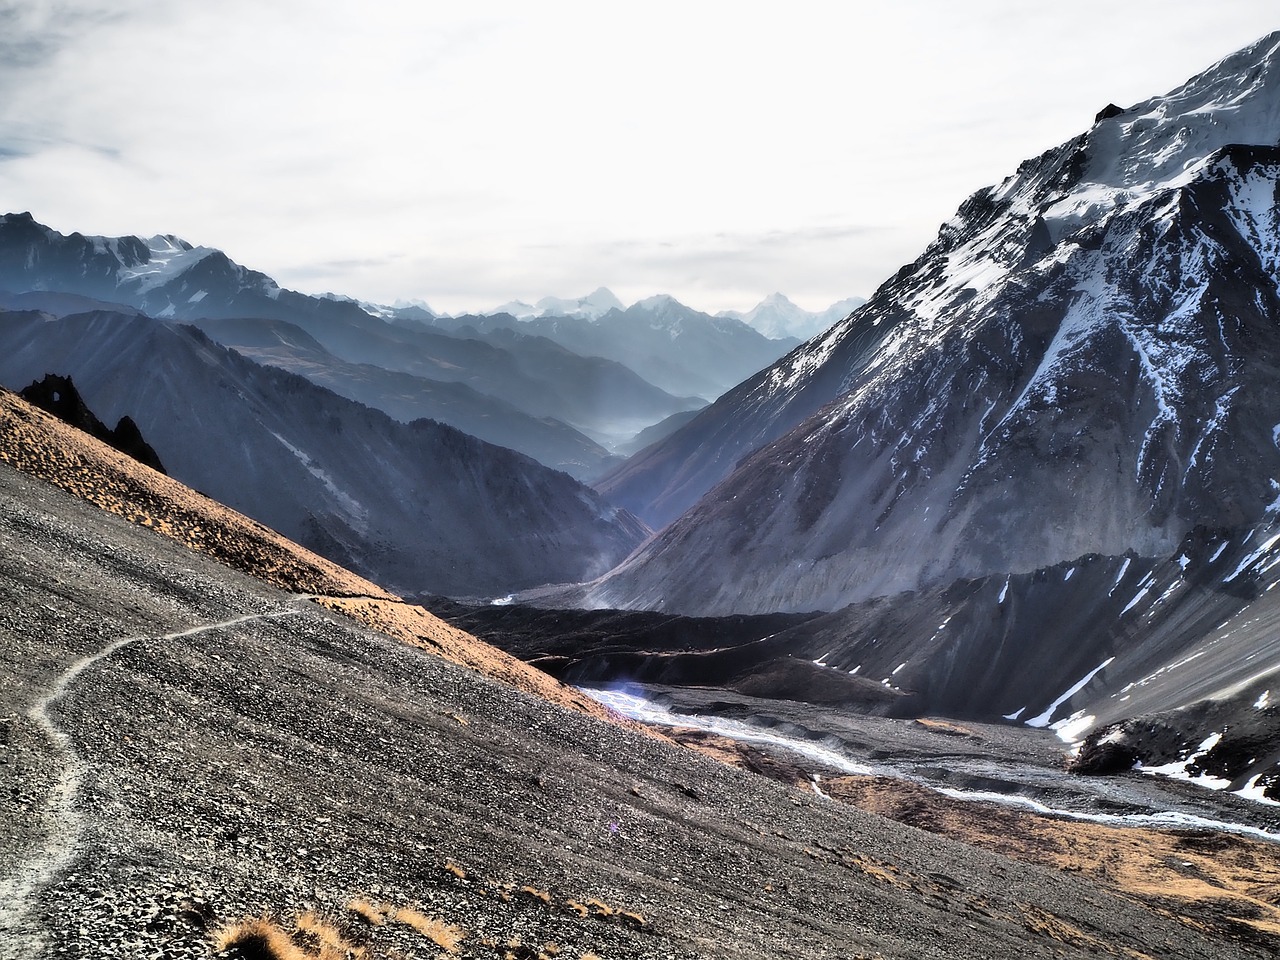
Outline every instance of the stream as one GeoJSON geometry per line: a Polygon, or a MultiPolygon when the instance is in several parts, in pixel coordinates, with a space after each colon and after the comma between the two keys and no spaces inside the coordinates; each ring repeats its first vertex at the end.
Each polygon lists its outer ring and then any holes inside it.
{"type": "MultiPolygon", "coordinates": [[[[1038,814],[1117,826],[1219,831],[1280,843],[1280,806],[1258,803],[1183,782],[1152,776],[1084,777],[1047,766],[966,751],[907,755],[885,759],[881,750],[875,760],[852,755],[847,744],[834,734],[817,740],[791,735],[756,723],[709,714],[677,712],[644,694],[643,688],[633,684],[624,688],[579,688],[589,696],[626,717],[654,726],[691,728],[804,759],[838,774],[887,776],[910,781],[957,800],[1000,804],[1022,808],[1038,814]]],[[[864,718],[865,725],[894,723],[876,718],[864,718]]],[[[814,776],[814,790],[820,793],[820,777],[814,776]]]]}

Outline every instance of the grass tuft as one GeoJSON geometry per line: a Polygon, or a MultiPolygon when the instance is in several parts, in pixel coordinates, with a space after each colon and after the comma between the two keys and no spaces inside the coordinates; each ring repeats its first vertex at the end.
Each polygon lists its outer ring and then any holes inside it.
{"type": "Polygon", "coordinates": [[[266,916],[238,921],[225,926],[214,934],[215,951],[224,952],[236,960],[308,960],[307,955],[293,941],[287,932],[272,919],[266,916]]]}
{"type": "Polygon", "coordinates": [[[436,918],[429,917],[415,908],[403,907],[395,910],[391,917],[396,922],[407,926],[421,934],[448,953],[457,953],[457,948],[466,936],[466,930],[436,918]]]}

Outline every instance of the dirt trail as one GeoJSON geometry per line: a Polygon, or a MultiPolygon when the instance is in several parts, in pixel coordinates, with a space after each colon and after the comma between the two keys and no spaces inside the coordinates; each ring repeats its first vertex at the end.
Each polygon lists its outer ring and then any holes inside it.
{"type": "Polygon", "coordinates": [[[0,878],[0,960],[34,955],[44,947],[33,927],[22,922],[36,894],[52,882],[72,861],[82,832],[84,815],[77,807],[77,799],[88,764],[76,751],[69,735],[57,725],[51,710],[80,676],[124,647],[144,641],[168,641],[234,627],[251,622],[297,615],[301,604],[317,599],[314,594],[295,594],[287,607],[259,614],[248,614],[161,635],[141,635],[117,639],[101,649],[70,664],[26,712],[27,717],[38,727],[51,744],[51,758],[61,769],[46,801],[46,817],[49,827],[45,839],[23,860],[16,864],[14,874],[0,878]]]}

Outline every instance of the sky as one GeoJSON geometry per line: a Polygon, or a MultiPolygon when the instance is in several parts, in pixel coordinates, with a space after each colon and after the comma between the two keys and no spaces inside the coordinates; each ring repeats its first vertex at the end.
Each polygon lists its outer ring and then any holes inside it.
{"type": "Polygon", "coordinates": [[[170,233],[208,245],[302,293],[335,292],[374,302],[423,299],[438,311],[482,310],[513,299],[581,296],[603,284],[627,302],[663,292],[701,310],[746,309],[776,290],[814,311],[849,296],[864,296],[919,253],[967,195],[1010,174],[1018,163],[1084,131],[1107,102],[1127,106],[1163,92],[1280,25],[1273,0],[1090,0],[1049,4],[1012,0],[900,0],[894,3],[735,0],[406,3],[394,0],[0,0],[0,209],[27,212],[60,232],[110,235],[170,233]]]}

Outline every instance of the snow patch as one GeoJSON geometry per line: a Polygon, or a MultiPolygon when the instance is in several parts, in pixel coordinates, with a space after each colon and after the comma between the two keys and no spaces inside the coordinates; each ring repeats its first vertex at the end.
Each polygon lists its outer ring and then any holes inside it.
{"type": "Polygon", "coordinates": [[[1057,698],[1039,715],[1026,721],[1026,725],[1040,728],[1049,726],[1053,713],[1064,703],[1081,690],[1099,673],[1109,665],[1116,658],[1110,657],[1094,668],[1057,698]]]}

